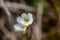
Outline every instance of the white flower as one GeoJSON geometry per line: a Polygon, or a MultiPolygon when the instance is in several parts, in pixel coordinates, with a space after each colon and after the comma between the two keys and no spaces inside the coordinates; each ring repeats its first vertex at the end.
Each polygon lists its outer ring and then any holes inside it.
{"type": "Polygon", "coordinates": [[[17,31],[21,31],[25,32],[27,28],[26,26],[20,24],[16,24],[14,25],[14,29],[17,33],[17,31]]]}
{"type": "Polygon", "coordinates": [[[14,25],[14,29],[17,33],[17,31],[21,31],[26,32],[27,26],[31,25],[33,22],[33,17],[31,13],[25,14],[27,13],[23,13],[20,18],[20,16],[17,17],[17,23],[19,23],[14,25]]]}
{"type": "Polygon", "coordinates": [[[26,26],[31,25],[33,22],[33,17],[31,13],[25,14],[27,13],[24,13],[20,16],[22,17],[18,16],[20,17],[17,17],[17,22],[20,24],[22,24],[26,26]]]}

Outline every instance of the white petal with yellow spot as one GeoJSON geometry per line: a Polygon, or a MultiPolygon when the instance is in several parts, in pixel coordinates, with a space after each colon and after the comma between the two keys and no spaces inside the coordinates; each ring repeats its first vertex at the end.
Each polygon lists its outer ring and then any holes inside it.
{"type": "Polygon", "coordinates": [[[17,32],[18,31],[26,31],[26,29],[27,27],[23,25],[19,24],[15,24],[14,26],[14,30],[17,32]]]}

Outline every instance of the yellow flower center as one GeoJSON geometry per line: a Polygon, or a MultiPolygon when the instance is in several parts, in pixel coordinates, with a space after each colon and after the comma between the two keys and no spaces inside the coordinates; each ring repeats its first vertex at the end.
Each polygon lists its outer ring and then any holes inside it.
{"type": "Polygon", "coordinates": [[[23,30],[25,28],[21,26],[20,25],[19,30],[23,30]]]}
{"type": "Polygon", "coordinates": [[[24,24],[28,24],[29,18],[27,16],[24,20],[24,24]]]}

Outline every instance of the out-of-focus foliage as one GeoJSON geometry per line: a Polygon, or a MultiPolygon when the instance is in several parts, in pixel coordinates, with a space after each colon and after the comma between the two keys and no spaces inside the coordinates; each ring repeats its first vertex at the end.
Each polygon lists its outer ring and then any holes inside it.
{"type": "Polygon", "coordinates": [[[48,11],[46,6],[44,6],[43,9],[43,16],[47,16],[47,11],[48,11]]]}
{"type": "Polygon", "coordinates": [[[47,24],[43,24],[42,27],[43,32],[48,32],[49,31],[48,26],[47,24]]]}
{"type": "Polygon", "coordinates": [[[50,29],[53,28],[57,23],[58,22],[58,14],[57,11],[55,12],[56,9],[53,9],[53,11],[51,11],[52,10],[52,8],[46,7],[45,5],[43,9],[43,17],[42,20],[43,20],[42,29],[44,32],[48,32],[50,29]],[[55,16],[56,18],[53,18],[55,16]],[[51,15],[51,17],[49,15],[51,15]],[[45,22],[46,20],[47,22],[45,22]],[[53,16],[52,16],[53,15],[53,16]],[[55,15],[56,15],[56,16],[55,15]]]}
{"type": "MultiPolygon", "coordinates": [[[[48,32],[49,30],[47,23],[42,22],[44,23],[42,25],[42,29],[44,32],[48,32]]],[[[48,11],[46,6],[44,6],[43,9],[43,18],[47,16],[48,16],[47,11],[48,11]]]]}
{"type": "Polygon", "coordinates": [[[26,0],[26,3],[31,6],[36,6],[37,4],[40,0],[26,0]]]}
{"type": "Polygon", "coordinates": [[[52,40],[59,40],[59,38],[56,32],[53,36],[52,34],[52,40]]]}
{"type": "Polygon", "coordinates": [[[49,39],[52,40],[59,40],[59,36],[58,36],[57,32],[55,33],[54,34],[50,36],[48,34],[49,39]]]}

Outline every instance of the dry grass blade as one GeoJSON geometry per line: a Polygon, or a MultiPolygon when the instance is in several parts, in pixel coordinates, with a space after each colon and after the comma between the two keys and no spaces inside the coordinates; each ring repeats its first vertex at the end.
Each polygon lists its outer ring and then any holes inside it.
{"type": "MultiPolygon", "coordinates": [[[[27,11],[33,11],[34,13],[35,9],[32,7],[25,4],[22,4],[22,3],[15,3],[15,2],[12,3],[12,2],[5,2],[6,6],[11,10],[12,9],[13,12],[13,9],[22,9],[27,11]],[[14,8],[12,9],[12,8],[14,8]]],[[[2,7],[2,5],[0,4],[0,7],[2,7]]]]}
{"type": "Polygon", "coordinates": [[[43,6],[44,6],[43,3],[38,3],[37,15],[37,22],[33,27],[33,33],[35,36],[31,39],[34,40],[32,39],[37,40],[42,40],[42,28],[41,30],[42,26],[42,18],[43,6]],[[36,37],[36,38],[35,39],[35,37],[36,37]]]}

